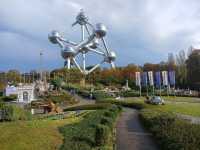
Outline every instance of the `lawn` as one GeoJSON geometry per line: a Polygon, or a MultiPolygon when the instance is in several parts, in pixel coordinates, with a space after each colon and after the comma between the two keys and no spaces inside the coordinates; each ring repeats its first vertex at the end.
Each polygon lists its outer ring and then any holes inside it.
{"type": "Polygon", "coordinates": [[[159,110],[167,112],[172,112],[179,113],[187,115],[197,116],[200,117],[200,103],[168,103],[165,105],[160,106],[152,105],[147,106],[147,108],[151,108],[157,110],[159,110]]]}
{"type": "Polygon", "coordinates": [[[60,133],[58,128],[62,126],[72,124],[78,122],[79,122],[80,118],[74,117],[75,118],[71,118],[62,120],[40,120],[26,121],[22,121],[10,122],[0,123],[0,150],[49,150],[58,149],[62,143],[63,141],[63,137],[60,133]]]}
{"type": "Polygon", "coordinates": [[[162,98],[168,101],[177,102],[183,102],[196,103],[200,103],[200,98],[194,97],[180,97],[168,96],[170,97],[165,96],[165,97],[162,98]]]}
{"type": "Polygon", "coordinates": [[[187,115],[197,116],[200,117],[200,103],[198,102],[194,102],[199,100],[199,98],[181,97],[162,97],[166,100],[166,104],[164,105],[153,105],[144,103],[145,98],[143,97],[135,97],[131,98],[125,98],[121,100],[118,100],[108,99],[102,102],[109,101],[113,101],[111,102],[117,104],[121,104],[124,106],[128,106],[133,107],[138,105],[139,104],[144,108],[148,108],[162,111],[179,113],[187,115]]]}

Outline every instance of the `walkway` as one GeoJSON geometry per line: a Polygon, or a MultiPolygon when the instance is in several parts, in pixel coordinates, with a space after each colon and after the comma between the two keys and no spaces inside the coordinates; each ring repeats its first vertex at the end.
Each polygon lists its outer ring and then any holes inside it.
{"type": "Polygon", "coordinates": [[[138,111],[134,109],[129,108],[125,108],[124,111],[119,119],[117,123],[117,150],[158,150],[158,149],[153,140],[151,134],[145,131],[141,125],[139,121],[138,115],[138,111]]]}

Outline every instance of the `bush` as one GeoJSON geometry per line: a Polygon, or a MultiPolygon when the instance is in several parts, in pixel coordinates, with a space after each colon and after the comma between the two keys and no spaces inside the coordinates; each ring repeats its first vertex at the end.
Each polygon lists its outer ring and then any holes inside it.
{"type": "Polygon", "coordinates": [[[96,127],[96,131],[95,138],[96,146],[102,146],[106,145],[109,139],[110,129],[109,127],[101,124],[98,124],[96,127]]]}
{"type": "Polygon", "coordinates": [[[139,92],[135,91],[124,91],[120,93],[120,96],[125,97],[136,97],[140,96],[139,92]]]}
{"type": "Polygon", "coordinates": [[[116,100],[114,99],[106,99],[104,100],[98,101],[98,103],[109,103],[114,104],[119,106],[120,109],[121,106],[128,107],[129,107],[137,109],[141,109],[145,108],[145,104],[140,101],[135,100],[131,101],[116,100]]]}
{"type": "Polygon", "coordinates": [[[90,104],[86,105],[76,106],[64,109],[64,111],[68,111],[83,110],[91,110],[104,109],[108,108],[112,105],[107,103],[103,103],[101,104],[90,104]]]}
{"type": "Polygon", "coordinates": [[[9,121],[24,120],[30,120],[32,117],[31,113],[19,107],[12,105],[8,105],[2,104],[0,107],[1,114],[1,118],[0,120],[3,121],[9,121]]]}
{"type": "Polygon", "coordinates": [[[112,96],[107,93],[103,91],[97,91],[93,92],[93,97],[94,99],[99,100],[107,98],[112,98],[112,96]]]}
{"type": "Polygon", "coordinates": [[[59,104],[63,103],[68,104],[72,104],[76,103],[76,101],[74,97],[67,93],[61,93],[57,95],[49,95],[45,97],[43,97],[43,99],[48,100],[50,100],[54,103],[59,104]]]}
{"type": "Polygon", "coordinates": [[[157,140],[162,150],[190,150],[200,150],[200,125],[192,124],[186,121],[178,119],[174,114],[158,111],[149,110],[145,110],[140,113],[140,117],[145,127],[149,129],[153,134],[157,140]]]}
{"type": "Polygon", "coordinates": [[[113,115],[109,115],[114,113],[119,114],[119,107],[111,105],[112,104],[105,104],[107,105],[106,109],[96,110],[86,114],[83,119],[82,119],[78,122],[74,124],[68,125],[66,125],[60,128],[60,132],[62,133],[64,137],[64,141],[62,147],[61,145],[61,149],[70,150],[92,150],[90,149],[97,150],[111,150],[113,146],[113,126],[117,116],[113,115]],[[109,113],[108,117],[104,116],[108,113],[109,113]]]}
{"type": "Polygon", "coordinates": [[[90,92],[86,90],[79,90],[77,91],[79,95],[85,98],[89,98],[90,96],[90,92]]]}
{"type": "Polygon", "coordinates": [[[5,102],[8,102],[13,101],[17,99],[17,95],[11,95],[9,96],[5,96],[1,97],[1,100],[5,102]]]}
{"type": "Polygon", "coordinates": [[[0,91],[0,97],[3,96],[3,91],[0,91]]]}

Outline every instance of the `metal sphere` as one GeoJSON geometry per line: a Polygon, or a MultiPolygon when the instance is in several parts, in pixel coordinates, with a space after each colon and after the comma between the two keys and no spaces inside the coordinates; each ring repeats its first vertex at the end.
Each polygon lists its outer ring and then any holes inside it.
{"type": "Polygon", "coordinates": [[[83,10],[78,14],[77,18],[76,16],[77,23],[80,23],[78,24],[83,25],[87,23],[88,19],[88,18],[85,14],[83,10]]]}
{"type": "Polygon", "coordinates": [[[116,53],[114,51],[110,51],[109,55],[108,56],[109,61],[115,61],[116,57],[116,53]]]}
{"type": "Polygon", "coordinates": [[[65,46],[64,50],[61,51],[61,54],[64,59],[66,59],[70,57],[74,57],[76,54],[76,52],[72,46],[67,46],[69,45],[65,46]]]}
{"type": "Polygon", "coordinates": [[[94,38],[93,42],[92,40],[92,45],[90,47],[94,49],[96,49],[97,48],[99,44],[99,40],[96,38],[94,38]]]}
{"type": "Polygon", "coordinates": [[[107,32],[107,29],[105,25],[101,23],[97,23],[99,24],[96,24],[95,33],[96,31],[97,36],[101,38],[105,36],[107,32]]]}
{"type": "Polygon", "coordinates": [[[48,36],[50,42],[54,44],[57,44],[58,43],[58,39],[60,36],[59,32],[58,32],[54,30],[54,31],[51,32],[48,36]]]}

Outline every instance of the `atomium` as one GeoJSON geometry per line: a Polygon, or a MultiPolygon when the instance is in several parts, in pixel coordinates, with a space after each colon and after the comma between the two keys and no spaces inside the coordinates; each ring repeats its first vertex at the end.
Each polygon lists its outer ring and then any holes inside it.
{"type": "Polygon", "coordinates": [[[81,40],[80,42],[76,42],[70,41],[64,38],[63,37],[58,31],[53,30],[48,36],[49,41],[54,44],[58,44],[60,46],[61,50],[61,55],[65,61],[64,66],[67,66],[68,69],[70,69],[72,65],[75,65],[82,73],[87,75],[104,63],[109,63],[113,69],[114,67],[115,69],[115,65],[114,61],[116,60],[116,53],[112,50],[109,49],[105,40],[105,36],[107,35],[107,27],[103,24],[98,22],[95,26],[90,23],[88,18],[85,14],[85,12],[81,9],[80,13],[77,15],[76,20],[72,25],[72,27],[76,25],[80,25],[81,29],[81,40]],[[102,60],[99,64],[92,65],[93,67],[88,70],[86,68],[86,54],[89,52],[95,53],[104,58],[102,60]],[[78,55],[82,55],[82,65],[79,65],[79,64],[77,60],[79,58],[78,55]]]}

